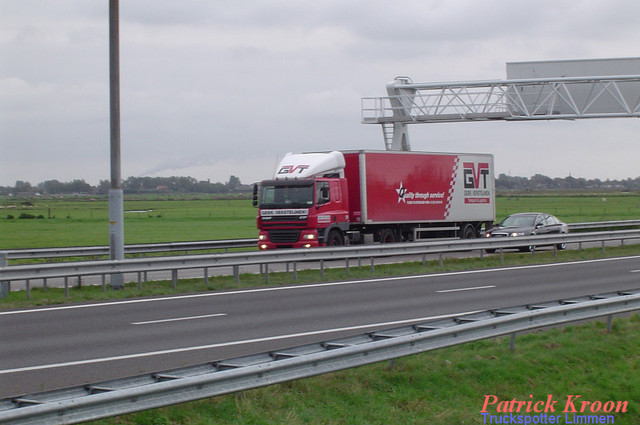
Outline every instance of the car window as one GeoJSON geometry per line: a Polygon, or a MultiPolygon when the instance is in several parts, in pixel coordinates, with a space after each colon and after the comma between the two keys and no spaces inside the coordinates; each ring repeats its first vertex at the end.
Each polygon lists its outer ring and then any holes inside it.
{"type": "Polygon", "coordinates": [[[500,224],[500,226],[505,227],[519,227],[534,226],[534,220],[536,216],[532,215],[513,215],[504,219],[500,224]]]}

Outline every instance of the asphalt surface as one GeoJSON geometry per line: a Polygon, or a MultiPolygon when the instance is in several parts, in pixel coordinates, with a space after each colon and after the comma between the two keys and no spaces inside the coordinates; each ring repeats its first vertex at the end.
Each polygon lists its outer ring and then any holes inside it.
{"type": "Polygon", "coordinates": [[[640,288],[640,256],[476,271],[444,273],[420,276],[300,285],[63,306],[47,307],[25,310],[0,311],[0,398],[4,398],[179,367],[278,349],[422,321],[432,317],[526,304],[612,291],[640,288]]]}

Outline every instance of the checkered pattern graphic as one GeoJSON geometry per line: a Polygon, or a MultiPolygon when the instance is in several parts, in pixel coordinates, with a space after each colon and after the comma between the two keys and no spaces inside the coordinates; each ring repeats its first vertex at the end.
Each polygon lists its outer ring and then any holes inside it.
{"type": "Polygon", "coordinates": [[[449,182],[449,186],[445,201],[445,208],[444,217],[445,219],[449,217],[451,205],[452,196],[459,169],[460,157],[456,155],[455,161],[453,167],[452,174],[451,178],[449,182]]]}

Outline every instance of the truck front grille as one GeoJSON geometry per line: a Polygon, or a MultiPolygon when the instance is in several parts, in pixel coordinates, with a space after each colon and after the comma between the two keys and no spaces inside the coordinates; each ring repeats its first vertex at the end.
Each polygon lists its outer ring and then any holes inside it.
{"type": "Polygon", "coordinates": [[[300,230],[292,229],[288,229],[286,230],[273,230],[269,231],[269,236],[270,240],[274,243],[294,243],[298,241],[300,236],[300,230]]]}
{"type": "Polygon", "coordinates": [[[289,227],[296,227],[305,228],[307,224],[307,217],[305,216],[299,217],[301,216],[279,216],[275,217],[262,217],[262,222],[263,228],[278,227],[286,226],[289,227]]]}

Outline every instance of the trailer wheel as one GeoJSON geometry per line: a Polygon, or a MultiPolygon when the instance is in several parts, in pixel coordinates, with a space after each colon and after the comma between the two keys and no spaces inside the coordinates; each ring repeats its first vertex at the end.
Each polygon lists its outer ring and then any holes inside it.
{"type": "Polygon", "coordinates": [[[343,246],[344,244],[344,239],[341,233],[337,230],[334,230],[330,231],[328,236],[326,245],[329,246],[343,246]]]}
{"type": "Polygon", "coordinates": [[[396,237],[395,233],[392,229],[388,228],[386,228],[381,231],[380,238],[380,243],[395,243],[396,241],[396,237]]]}
{"type": "Polygon", "coordinates": [[[476,232],[474,226],[471,224],[468,224],[464,225],[461,233],[460,234],[461,239],[472,239],[476,238],[476,232]]]}

